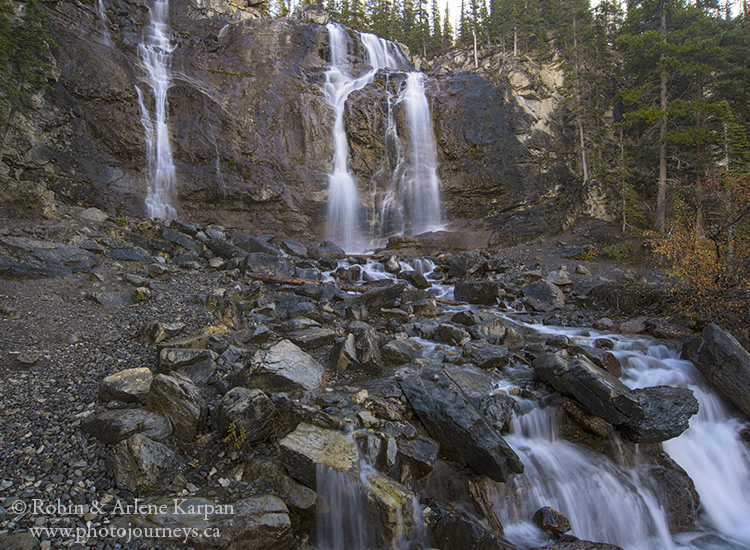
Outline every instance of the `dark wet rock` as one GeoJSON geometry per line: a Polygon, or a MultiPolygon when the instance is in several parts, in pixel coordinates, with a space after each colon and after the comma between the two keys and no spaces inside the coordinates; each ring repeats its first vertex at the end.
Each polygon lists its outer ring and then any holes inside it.
{"type": "Polygon", "coordinates": [[[494,345],[487,342],[479,341],[473,341],[465,344],[463,348],[463,354],[466,359],[483,369],[501,368],[509,363],[509,354],[508,347],[503,345],[494,345]]]}
{"type": "Polygon", "coordinates": [[[562,535],[558,541],[543,547],[536,547],[529,550],[623,550],[623,548],[612,544],[606,543],[588,541],[584,541],[570,535],[562,535]]]}
{"type": "Polygon", "coordinates": [[[575,356],[566,360],[556,355],[546,354],[534,359],[533,366],[538,377],[548,383],[558,391],[575,399],[590,412],[613,424],[634,423],[643,419],[643,409],[632,391],[616,378],[597,366],[584,356],[575,356]]]}
{"type": "Polygon", "coordinates": [[[284,250],[288,253],[292,255],[297,257],[304,258],[308,257],[308,250],[306,246],[299,242],[293,239],[285,239],[281,244],[284,250]]]}
{"type": "Polygon", "coordinates": [[[124,402],[138,402],[145,403],[153,377],[152,373],[148,367],[140,367],[139,368],[127,369],[111,375],[105,378],[102,382],[99,389],[99,399],[104,402],[108,402],[114,400],[118,400],[124,402]]]}
{"type": "Polygon", "coordinates": [[[665,511],[670,533],[688,532],[696,530],[696,523],[699,517],[700,499],[693,482],[689,475],[668,455],[659,448],[659,451],[649,453],[653,457],[655,464],[648,467],[648,475],[659,503],[665,511]]]}
{"type": "Polygon", "coordinates": [[[167,228],[161,228],[158,233],[160,238],[179,246],[189,251],[200,250],[202,247],[195,239],[181,231],[177,231],[167,228]]]}
{"type": "Polygon", "coordinates": [[[594,347],[582,345],[572,345],[567,347],[568,351],[571,355],[584,355],[595,364],[617,378],[621,377],[622,367],[620,360],[612,353],[608,351],[604,351],[599,347],[594,347]]]}
{"type": "Polygon", "coordinates": [[[230,330],[243,330],[247,328],[247,320],[245,314],[244,306],[235,299],[220,299],[213,311],[213,323],[216,325],[222,325],[230,330]]]}
{"type": "Polygon", "coordinates": [[[260,238],[251,236],[246,238],[248,239],[243,242],[236,242],[237,246],[250,253],[263,253],[268,255],[279,256],[283,254],[281,250],[269,242],[260,238]]]}
{"type": "Polygon", "coordinates": [[[276,412],[275,405],[262,390],[237,387],[228,391],[222,398],[212,417],[213,426],[221,433],[225,434],[230,430],[230,426],[234,425],[235,433],[247,441],[252,442],[262,438],[267,432],[266,428],[276,412]]]}
{"type": "Polygon", "coordinates": [[[318,465],[328,467],[338,472],[353,473],[359,472],[359,454],[357,446],[353,439],[338,431],[324,429],[310,424],[302,423],[292,432],[279,441],[279,452],[281,462],[293,477],[313,489],[316,487],[317,471],[318,465]]]}
{"type": "Polygon", "coordinates": [[[88,296],[91,300],[106,308],[117,308],[130,306],[135,302],[132,294],[128,292],[116,292],[98,291],[90,293],[88,296]]]}
{"type": "Polygon", "coordinates": [[[480,340],[485,340],[493,344],[498,344],[504,341],[508,329],[502,321],[498,320],[490,320],[492,321],[483,322],[469,327],[469,331],[473,338],[480,340]]]}
{"type": "Polygon", "coordinates": [[[116,248],[109,251],[105,254],[108,258],[120,261],[131,261],[135,262],[148,263],[152,262],[154,258],[149,252],[142,248],[135,246],[137,247],[116,248]]]}
{"type": "Polygon", "coordinates": [[[545,280],[539,280],[523,287],[521,290],[526,298],[529,306],[536,311],[547,312],[562,308],[565,304],[565,297],[561,290],[555,285],[545,280]]]}
{"type": "Polygon", "coordinates": [[[239,481],[245,482],[252,491],[258,493],[269,493],[279,496],[290,507],[299,510],[309,510],[315,506],[317,498],[315,491],[295,481],[287,475],[280,464],[267,459],[255,458],[242,465],[239,474],[239,481]]]}
{"type": "Polygon", "coordinates": [[[249,364],[239,373],[233,382],[233,386],[241,386],[266,390],[302,389],[309,390],[317,388],[321,384],[325,370],[323,366],[310,355],[288,340],[282,340],[266,350],[259,350],[253,357],[249,364]]]}
{"type": "Polygon", "coordinates": [[[136,434],[114,446],[108,454],[106,460],[108,468],[113,472],[117,487],[130,491],[140,491],[148,492],[162,489],[169,484],[172,480],[185,466],[184,462],[179,456],[166,446],[140,434],[136,434]]]}
{"type": "Polygon", "coordinates": [[[331,344],[335,341],[336,334],[334,330],[318,327],[312,327],[305,329],[299,330],[288,334],[287,336],[290,341],[304,349],[314,349],[331,344]]]}
{"type": "Polygon", "coordinates": [[[81,425],[82,429],[87,433],[107,444],[115,444],[136,434],[141,434],[153,440],[163,440],[172,433],[172,427],[167,419],[152,412],[141,409],[121,409],[119,410],[109,410],[88,418],[81,425]]]}
{"type": "Polygon", "coordinates": [[[405,280],[416,288],[421,289],[429,288],[431,284],[426,278],[425,276],[417,271],[411,270],[399,272],[398,278],[405,280]]]}
{"type": "Polygon", "coordinates": [[[401,266],[396,256],[391,255],[386,259],[382,262],[385,270],[389,273],[394,274],[398,274],[401,270],[401,266]]]}
{"type": "Polygon", "coordinates": [[[158,414],[166,416],[171,422],[175,435],[185,440],[192,440],[199,433],[206,421],[208,410],[206,404],[197,387],[189,378],[173,371],[170,375],[159,374],[154,377],[146,400],[148,409],[158,414]]]}
{"type": "Polygon", "coordinates": [[[496,391],[498,378],[490,376],[487,372],[475,368],[459,367],[446,367],[443,372],[454,382],[469,401],[498,432],[503,432],[509,424],[515,407],[515,400],[508,395],[501,394],[496,391]]]}
{"type": "Polygon", "coordinates": [[[376,314],[382,308],[391,308],[395,307],[397,301],[400,297],[406,286],[402,284],[394,284],[386,286],[371,289],[356,297],[352,300],[354,304],[360,304],[365,306],[371,314],[376,314]]]}
{"type": "Polygon", "coordinates": [[[253,252],[246,255],[246,268],[247,272],[270,276],[281,277],[295,277],[295,266],[291,257],[278,256],[261,252],[253,252]]]}
{"type": "Polygon", "coordinates": [[[458,345],[471,339],[471,337],[468,331],[455,325],[448,323],[442,323],[438,326],[437,335],[441,341],[453,346],[458,345]]]}
{"type": "Polygon", "coordinates": [[[40,541],[29,531],[22,532],[10,532],[0,535],[0,547],[6,550],[41,550],[40,541]]]}
{"type": "Polygon", "coordinates": [[[316,246],[308,246],[308,258],[315,260],[319,260],[325,256],[334,260],[345,259],[346,255],[345,251],[334,243],[326,242],[316,246]]]}
{"type": "Polygon", "coordinates": [[[421,478],[430,473],[438,457],[439,451],[439,444],[432,439],[419,434],[415,439],[403,439],[397,440],[397,459],[403,464],[408,464],[410,472],[414,474],[415,478],[421,478]]]}
{"type": "Polygon", "coordinates": [[[278,416],[271,424],[275,435],[281,437],[294,429],[301,423],[311,424],[323,429],[340,430],[344,429],[344,423],[338,418],[313,406],[302,403],[298,400],[293,399],[286,394],[282,393],[271,393],[269,396],[273,402],[278,412],[278,416]]]}
{"type": "Polygon", "coordinates": [[[476,251],[466,252],[455,256],[449,261],[448,268],[448,275],[452,277],[465,278],[480,273],[486,266],[487,260],[480,251],[476,251]]]}
{"type": "Polygon", "coordinates": [[[698,412],[699,405],[691,389],[666,386],[656,386],[633,391],[644,413],[642,418],[633,422],[628,422],[623,428],[623,434],[630,440],[640,443],[658,443],[678,436],[689,427],[690,418],[698,412]]]}
{"type": "Polygon", "coordinates": [[[204,242],[208,249],[216,255],[226,260],[234,258],[243,258],[248,253],[225,240],[217,238],[209,238],[204,242]]]}
{"type": "Polygon", "coordinates": [[[149,278],[154,280],[163,282],[169,280],[172,274],[170,269],[165,266],[158,263],[154,263],[148,266],[148,272],[149,278]]]}
{"type": "Polygon", "coordinates": [[[413,359],[415,355],[423,346],[417,342],[409,339],[393,339],[381,348],[381,354],[385,363],[393,365],[402,365],[408,363],[413,359]]]}
{"type": "Polygon", "coordinates": [[[463,280],[456,283],[454,290],[454,296],[457,301],[467,302],[473,304],[481,304],[492,305],[496,304],[499,293],[499,285],[497,282],[483,279],[472,279],[470,280],[463,280]]]}
{"type": "Polygon", "coordinates": [[[516,550],[516,547],[506,540],[501,533],[492,531],[484,523],[456,508],[432,504],[436,509],[438,518],[434,524],[433,533],[436,545],[441,548],[470,548],[476,550],[516,550]]]}
{"type": "Polygon", "coordinates": [[[431,298],[416,301],[409,303],[415,315],[428,318],[437,317],[439,313],[436,301],[431,298]]]}
{"type": "Polygon", "coordinates": [[[356,340],[353,334],[350,333],[332,348],[332,365],[335,370],[339,371],[343,371],[354,365],[358,364],[358,358],[356,346],[356,340]]]}
{"type": "Polygon", "coordinates": [[[173,323],[165,323],[153,321],[149,321],[142,326],[139,335],[141,341],[155,344],[176,336],[180,334],[185,328],[184,323],[177,322],[173,323]]]}
{"type": "Polygon", "coordinates": [[[563,396],[563,408],[568,415],[578,424],[587,430],[601,437],[605,438],[610,436],[614,429],[611,423],[607,422],[601,418],[588,412],[571,399],[563,396]]]}
{"type": "MultiPolygon", "coordinates": [[[[625,280],[620,280],[601,284],[590,290],[584,304],[590,307],[614,310],[627,315],[634,315],[641,314],[649,308],[662,303],[665,298],[664,291],[656,287],[625,280]]],[[[607,327],[601,330],[609,330],[607,327]]]]}
{"type": "Polygon", "coordinates": [[[161,350],[159,357],[159,372],[163,374],[168,374],[171,372],[177,372],[193,381],[196,384],[205,384],[209,382],[217,369],[216,362],[218,356],[215,352],[205,349],[166,348],[161,350]]]}
{"type": "Polygon", "coordinates": [[[517,456],[487,421],[467,400],[453,381],[438,368],[426,367],[419,372],[409,368],[400,369],[396,375],[400,385],[409,402],[433,438],[440,444],[441,454],[455,460],[468,463],[476,471],[498,481],[505,481],[511,473],[522,473],[523,466],[517,456]]]}
{"type": "Polygon", "coordinates": [[[199,497],[187,497],[183,498],[169,497],[153,500],[148,503],[156,510],[167,510],[167,513],[156,513],[143,516],[129,517],[131,527],[146,532],[163,532],[167,531],[184,533],[180,538],[181,543],[199,548],[220,548],[230,550],[258,549],[283,550],[293,547],[294,543],[292,524],[287,507],[281,499],[273,495],[263,494],[229,502],[225,499],[215,500],[199,497]]]}
{"type": "Polygon", "coordinates": [[[368,326],[355,337],[357,353],[357,361],[356,368],[370,372],[376,373],[381,371],[384,365],[380,348],[380,343],[378,333],[368,326]]]}
{"type": "Polygon", "coordinates": [[[735,338],[715,324],[711,323],[703,329],[700,337],[686,343],[683,348],[682,356],[693,362],[698,369],[708,380],[712,384],[744,413],[750,416],[750,354],[739,343],[735,338]]]}
{"type": "MultiPolygon", "coordinates": [[[[298,287],[294,289],[295,294],[309,298],[315,301],[319,301],[322,298],[324,289],[322,285],[312,284],[305,284],[298,287]]],[[[298,277],[310,280],[306,277],[300,276],[300,269],[301,268],[297,267],[298,277]]]]}
{"type": "Polygon", "coordinates": [[[544,531],[554,535],[559,535],[567,532],[572,529],[570,522],[566,516],[549,506],[545,506],[536,511],[532,519],[535,525],[544,531]]]}

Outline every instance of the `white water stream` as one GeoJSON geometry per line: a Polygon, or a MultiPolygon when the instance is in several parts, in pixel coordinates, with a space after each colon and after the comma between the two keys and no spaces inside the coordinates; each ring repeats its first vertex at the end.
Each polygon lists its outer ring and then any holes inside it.
{"type": "Polygon", "coordinates": [[[169,5],[167,0],[155,0],[150,9],[151,21],[143,40],[139,47],[139,55],[145,74],[143,81],[151,91],[152,98],[148,97],[140,87],[136,86],[142,122],[146,135],[148,163],[148,185],[145,203],[148,217],[170,219],[176,217],[176,210],[174,206],[175,182],[175,169],[172,158],[167,121],[167,91],[171,85],[170,72],[171,58],[174,47],[170,42],[168,20],[169,5]]]}

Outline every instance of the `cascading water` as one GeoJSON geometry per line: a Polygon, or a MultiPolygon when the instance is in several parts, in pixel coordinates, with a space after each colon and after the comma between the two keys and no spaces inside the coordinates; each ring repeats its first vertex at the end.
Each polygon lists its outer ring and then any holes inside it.
{"type": "Polygon", "coordinates": [[[141,114],[141,119],[146,135],[148,162],[148,188],[145,203],[148,217],[170,219],[176,216],[173,200],[175,181],[175,169],[172,159],[167,122],[167,92],[170,86],[170,66],[172,52],[174,48],[169,39],[169,28],[167,22],[169,6],[167,0],[155,0],[151,8],[151,22],[143,41],[139,47],[139,55],[146,74],[144,81],[153,93],[153,116],[148,108],[146,97],[140,87],[136,86],[141,114]]]}
{"type": "MultiPolygon", "coordinates": [[[[442,211],[437,173],[437,163],[429,107],[424,88],[424,76],[420,73],[409,73],[403,90],[396,103],[404,102],[409,135],[409,150],[404,154],[392,113],[393,102],[388,97],[388,120],[385,138],[389,156],[397,160],[390,167],[389,189],[385,190],[380,209],[373,205],[373,210],[380,213],[380,226],[376,232],[373,226],[369,240],[361,236],[356,182],[348,167],[348,144],[344,121],[345,103],[350,94],[372,82],[377,71],[383,69],[408,70],[408,62],[393,43],[368,33],[359,34],[360,40],[367,53],[367,62],[371,69],[359,77],[353,77],[347,55],[347,34],[340,26],[328,24],[331,55],[331,66],[326,74],[325,93],[335,112],[333,135],[334,147],[333,171],[329,174],[328,237],[341,244],[347,252],[360,251],[375,234],[382,236],[404,232],[419,233],[440,228],[442,223],[442,211]]],[[[373,189],[373,198],[379,192],[373,189]]]]}
{"type": "Polygon", "coordinates": [[[408,230],[414,234],[440,229],[442,222],[442,217],[439,184],[437,173],[437,156],[434,143],[430,112],[424,88],[424,77],[422,73],[413,72],[408,75],[405,93],[403,98],[407,115],[410,143],[408,162],[409,167],[404,175],[403,183],[400,193],[408,230]]]}
{"type": "Polygon", "coordinates": [[[98,0],[98,11],[99,15],[104,31],[104,40],[106,45],[111,45],[111,38],[109,32],[108,26],[108,22],[104,0],[98,0]]]}

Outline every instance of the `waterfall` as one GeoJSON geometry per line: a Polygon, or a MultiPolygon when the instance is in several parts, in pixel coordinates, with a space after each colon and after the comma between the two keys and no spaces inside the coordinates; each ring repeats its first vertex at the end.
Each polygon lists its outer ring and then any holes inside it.
{"type": "Polygon", "coordinates": [[[141,87],[136,86],[141,114],[141,121],[146,134],[148,165],[148,187],[145,202],[148,217],[170,219],[177,215],[173,204],[175,181],[175,172],[169,140],[167,121],[167,92],[170,85],[170,69],[171,55],[174,48],[169,39],[169,28],[167,22],[169,5],[167,0],[155,0],[151,8],[151,22],[143,41],[139,46],[139,55],[146,74],[144,81],[151,89],[153,96],[153,115],[149,109],[141,87]]]}
{"type": "Polygon", "coordinates": [[[106,45],[111,45],[111,39],[108,28],[108,20],[104,4],[104,0],[98,0],[98,11],[99,15],[104,31],[104,40],[106,45]]]}
{"type": "Polygon", "coordinates": [[[408,75],[404,99],[407,116],[410,141],[409,168],[405,174],[404,185],[401,193],[408,230],[414,234],[440,229],[442,221],[440,195],[437,171],[437,156],[435,148],[429,107],[424,89],[424,77],[422,73],[413,72],[408,75]]]}
{"type": "Polygon", "coordinates": [[[522,547],[527,547],[529,543],[543,545],[544,537],[532,542],[534,531],[528,521],[540,507],[550,506],[568,517],[572,526],[571,534],[586,540],[609,542],[630,550],[659,548],[665,550],[672,548],[672,542],[664,513],[650,489],[639,478],[637,470],[621,468],[605,457],[578,445],[557,438],[558,409],[542,409],[529,401],[518,399],[523,412],[513,418],[511,434],[505,438],[519,456],[525,467],[524,474],[513,476],[506,484],[495,484],[489,492],[499,519],[506,527],[506,538],[522,547]]]}
{"type": "MultiPolygon", "coordinates": [[[[429,107],[424,88],[424,75],[414,72],[408,73],[405,87],[395,103],[404,103],[409,135],[409,148],[405,151],[398,135],[392,111],[394,104],[388,97],[388,116],[385,140],[389,158],[396,159],[390,167],[389,188],[383,191],[383,197],[380,207],[373,205],[373,211],[380,214],[380,228],[371,227],[369,238],[361,234],[358,207],[359,202],[356,182],[348,166],[348,142],[344,121],[345,105],[349,95],[371,83],[380,69],[407,70],[408,63],[398,48],[391,42],[368,33],[358,35],[364,48],[370,70],[356,78],[352,76],[347,54],[347,35],[344,29],[334,24],[328,24],[331,55],[331,66],[326,73],[325,94],[335,113],[333,136],[334,147],[333,170],[329,175],[328,228],[327,232],[329,239],[336,241],[348,252],[360,251],[376,234],[381,237],[406,232],[414,234],[441,228],[442,218],[436,155],[429,107]]],[[[372,189],[373,198],[380,193],[377,189],[372,189]]]]}

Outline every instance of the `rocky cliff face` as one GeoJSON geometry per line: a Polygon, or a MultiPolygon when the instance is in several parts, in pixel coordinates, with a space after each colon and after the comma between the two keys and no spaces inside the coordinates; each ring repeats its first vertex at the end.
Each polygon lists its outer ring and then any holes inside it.
{"type": "MultiPolygon", "coordinates": [[[[182,218],[202,223],[213,222],[258,233],[281,232],[318,237],[323,235],[328,174],[332,155],[332,111],[320,89],[329,58],[325,15],[312,10],[290,19],[262,19],[252,6],[221,0],[173,0],[169,9],[175,48],[172,60],[172,86],[168,91],[170,137],[177,175],[178,211],[182,218]]],[[[57,70],[49,89],[43,92],[35,121],[11,132],[12,153],[5,155],[13,176],[42,183],[69,201],[98,205],[115,214],[143,214],[146,189],[146,143],[135,87],[145,79],[137,48],[149,19],[148,2],[131,0],[112,5],[106,2],[106,29],[94,4],[70,0],[50,4],[57,70]]],[[[489,230],[519,239],[560,225],[574,183],[569,150],[554,98],[529,99],[532,90],[544,89],[530,80],[523,93],[523,81],[489,71],[461,72],[460,51],[454,58],[435,61],[426,85],[431,107],[440,167],[442,193],[449,220],[453,226],[489,230]]],[[[382,179],[391,160],[385,138],[387,91],[393,92],[403,75],[380,75],[371,85],[350,97],[347,116],[351,163],[361,189],[362,207],[372,209],[370,187],[382,179]]],[[[394,114],[401,138],[406,139],[403,116],[397,106],[394,114]]]]}

